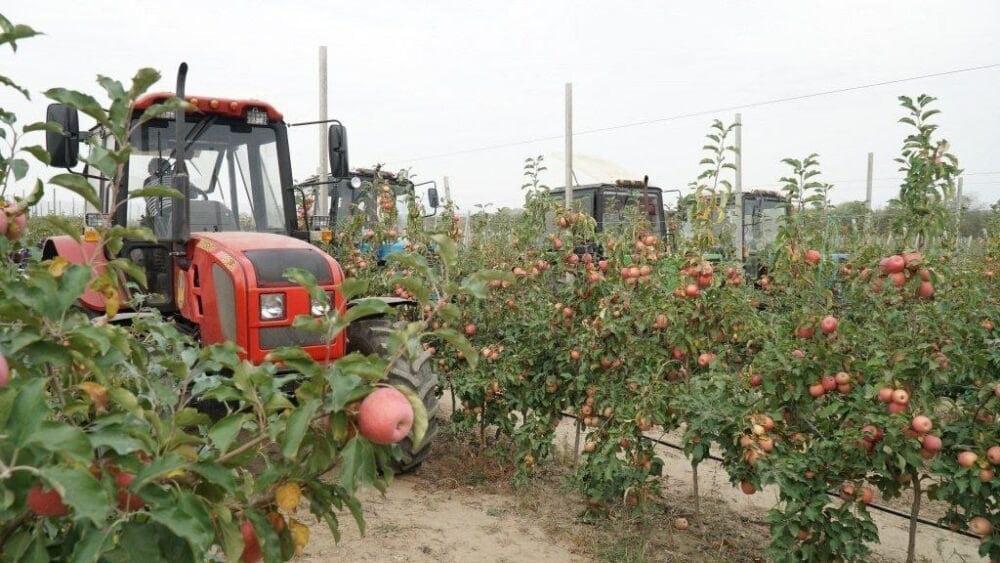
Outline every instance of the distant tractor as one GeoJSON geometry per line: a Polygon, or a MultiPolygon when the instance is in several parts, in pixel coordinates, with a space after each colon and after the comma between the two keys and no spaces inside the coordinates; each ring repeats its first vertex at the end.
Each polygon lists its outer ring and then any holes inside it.
{"type": "MultiPolygon", "coordinates": [[[[376,223],[381,211],[378,204],[374,199],[375,190],[371,188],[376,183],[387,186],[391,189],[395,206],[397,223],[395,227],[400,236],[397,240],[381,244],[375,251],[376,259],[382,264],[390,254],[402,251],[406,245],[406,240],[402,236],[406,231],[410,211],[408,206],[412,197],[417,202],[421,191],[426,195],[426,205],[433,210],[427,217],[434,216],[440,205],[436,182],[431,180],[415,184],[404,169],[396,174],[382,170],[358,168],[343,176],[328,180],[329,216],[318,217],[314,215],[308,219],[311,224],[329,225],[331,229],[339,229],[363,215],[362,223],[368,225],[376,223]],[[417,189],[426,187],[426,191],[417,189]]],[[[317,176],[312,176],[300,185],[304,187],[315,187],[323,184],[317,176]]],[[[312,229],[314,239],[319,231],[312,229]]],[[[363,242],[362,250],[369,250],[363,242]]]]}
{"type": "MultiPolygon", "coordinates": [[[[596,225],[596,232],[618,229],[628,220],[626,208],[635,206],[644,215],[655,235],[671,244],[671,233],[668,229],[663,201],[663,189],[647,185],[647,181],[618,180],[614,183],[603,183],[574,186],[572,190],[573,208],[594,218],[596,225]]],[[[603,251],[592,241],[575,241],[575,251],[579,253],[586,252],[595,252],[599,254],[603,251]]],[[[565,199],[565,187],[551,189],[548,195],[561,204],[565,199]]]]}
{"type": "MultiPolygon", "coordinates": [[[[43,258],[63,257],[72,263],[84,263],[96,256],[96,269],[114,258],[128,258],[144,269],[149,283],[144,306],[155,308],[205,344],[233,342],[242,349],[241,356],[258,365],[272,349],[297,345],[318,361],[339,358],[352,351],[385,356],[393,321],[385,317],[360,319],[328,343],[325,336],[291,327],[298,315],[323,315],[325,304],[311,300],[307,290],[285,279],[284,272],[291,267],[309,271],[328,295],[330,304],[340,310],[352,307],[337,290],[345,275],[338,262],[308,242],[309,234],[297,221],[287,131],[283,115],[269,103],[256,100],[184,95],[187,65],[182,63],[178,76],[176,96],[187,100],[197,110],[165,114],[141,124],[138,117],[151,106],[174,97],[173,93],[147,94],[134,102],[130,141],[134,148],[119,179],[87,174],[98,188],[102,208],[87,212],[86,223],[150,227],[157,241],[127,239],[120,252],[112,256],[95,241],[76,242],[71,236],[55,236],[43,242],[43,258]],[[184,195],[183,199],[144,197],[116,207],[115,202],[126,201],[129,191],[155,185],[169,185],[184,195]]],[[[400,359],[392,368],[388,382],[409,387],[423,399],[432,420],[423,443],[401,442],[403,457],[397,468],[408,471],[421,463],[428,454],[436,426],[433,417],[437,407],[436,377],[425,354],[412,363],[400,359]]],[[[48,121],[59,122],[64,132],[47,134],[47,148],[52,166],[71,169],[77,165],[80,139],[93,136],[107,144],[113,138],[99,128],[80,133],[76,109],[54,103],[48,107],[48,121]]],[[[329,126],[331,168],[335,177],[348,177],[346,135],[340,122],[329,126]]],[[[79,306],[95,315],[105,314],[105,300],[99,293],[86,291],[79,306]]],[[[142,311],[128,311],[118,317],[134,316],[142,311]]],[[[401,300],[385,299],[395,305],[401,300]]]]}

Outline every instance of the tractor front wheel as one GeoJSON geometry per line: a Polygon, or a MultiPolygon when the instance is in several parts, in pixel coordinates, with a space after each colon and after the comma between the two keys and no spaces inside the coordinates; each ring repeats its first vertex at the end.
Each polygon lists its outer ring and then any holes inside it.
{"type": "MultiPolygon", "coordinates": [[[[427,457],[437,430],[436,414],[438,409],[437,382],[437,375],[431,368],[430,353],[424,352],[411,363],[402,357],[396,361],[390,370],[387,383],[408,388],[422,399],[428,415],[428,428],[421,443],[414,444],[410,435],[399,443],[402,453],[401,459],[393,463],[393,470],[398,473],[405,473],[416,469],[427,457]]],[[[389,355],[389,334],[406,323],[395,323],[387,318],[358,319],[347,327],[348,351],[361,353],[367,355],[375,354],[388,359],[389,355]]]]}

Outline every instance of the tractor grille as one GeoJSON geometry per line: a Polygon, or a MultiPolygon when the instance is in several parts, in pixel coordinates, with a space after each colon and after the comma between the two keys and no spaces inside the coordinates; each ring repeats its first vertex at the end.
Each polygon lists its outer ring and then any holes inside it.
{"type": "Polygon", "coordinates": [[[259,329],[259,338],[261,349],[273,349],[285,346],[296,346],[300,347],[309,346],[319,346],[323,345],[325,339],[325,335],[290,327],[265,327],[259,329]]]}
{"type": "Polygon", "coordinates": [[[258,285],[262,287],[279,287],[295,285],[284,277],[285,271],[290,268],[300,268],[312,273],[318,284],[324,285],[333,284],[333,277],[326,258],[319,250],[303,249],[266,249],[262,250],[248,250],[244,253],[254,267],[258,285]]]}

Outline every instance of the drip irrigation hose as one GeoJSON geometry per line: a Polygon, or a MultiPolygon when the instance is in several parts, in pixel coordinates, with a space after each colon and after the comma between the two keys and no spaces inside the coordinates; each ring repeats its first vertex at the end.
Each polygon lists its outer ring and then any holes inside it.
{"type": "MultiPolygon", "coordinates": [[[[981,539],[979,536],[963,530],[955,530],[931,520],[917,516],[917,522],[924,525],[929,526],[951,533],[979,540],[981,539]]],[[[872,503],[865,507],[894,516],[910,520],[911,515],[901,511],[891,508],[872,503]]],[[[684,448],[679,445],[643,435],[640,438],[663,446],[683,452],[684,448]]],[[[709,454],[704,458],[721,463],[725,462],[722,458],[709,454]]],[[[579,421],[578,417],[574,415],[566,413],[562,413],[563,418],[570,418],[579,421]]],[[[832,497],[839,498],[840,494],[828,489],[827,494],[832,497]]]]}

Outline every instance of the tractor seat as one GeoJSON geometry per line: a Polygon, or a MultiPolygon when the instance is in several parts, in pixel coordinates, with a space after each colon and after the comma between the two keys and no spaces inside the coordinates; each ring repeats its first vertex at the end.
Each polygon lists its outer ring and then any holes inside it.
{"type": "Polygon", "coordinates": [[[220,202],[200,200],[190,200],[190,232],[208,232],[231,231],[239,230],[239,226],[234,215],[231,210],[220,202]]]}

